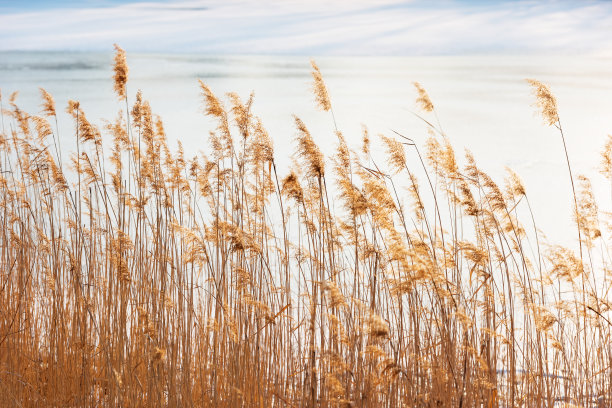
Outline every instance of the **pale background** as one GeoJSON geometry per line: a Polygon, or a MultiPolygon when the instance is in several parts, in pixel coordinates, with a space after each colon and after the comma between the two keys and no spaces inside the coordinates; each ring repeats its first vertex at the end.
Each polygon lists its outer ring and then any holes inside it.
{"type": "MultiPolygon", "coordinates": [[[[79,100],[89,117],[102,126],[101,118],[113,119],[122,107],[112,92],[112,44],[116,42],[127,50],[130,75],[128,86],[131,101],[136,90],[141,88],[157,114],[162,116],[172,144],[181,139],[189,156],[208,149],[207,136],[213,125],[201,114],[202,106],[196,79],[203,79],[219,95],[233,90],[246,98],[252,90],[256,95],[254,112],[261,117],[274,140],[281,170],[289,167],[294,133],[292,114],[301,116],[327,154],[336,145],[330,116],[316,110],[310,90],[309,59],[315,57],[328,84],[338,125],[351,146],[358,148],[362,123],[367,125],[373,135],[398,130],[422,144],[428,135],[424,126],[410,113],[415,110],[413,81],[420,81],[430,94],[444,129],[459,155],[467,148],[472,151],[481,167],[502,183],[505,165],[515,169],[524,180],[539,226],[552,241],[573,244],[574,228],[571,219],[571,192],[561,142],[557,131],[545,126],[530,105],[534,102],[524,78],[533,77],[550,84],[559,101],[559,108],[575,173],[591,176],[603,211],[611,208],[609,184],[598,173],[599,153],[612,124],[612,2],[514,1],[510,2],[460,1],[254,1],[205,1],[149,2],[102,1],[26,2],[0,2],[0,84],[5,108],[9,93],[20,91],[18,102],[26,111],[39,111],[38,86],[51,92],[62,110],[69,98],[79,100]]],[[[64,150],[70,150],[73,128],[65,114],[59,124],[64,150]]]]}

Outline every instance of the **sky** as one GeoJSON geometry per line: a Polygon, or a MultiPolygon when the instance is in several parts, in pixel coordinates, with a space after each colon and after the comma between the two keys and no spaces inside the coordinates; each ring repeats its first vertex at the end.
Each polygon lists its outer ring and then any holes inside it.
{"type": "Polygon", "coordinates": [[[409,55],[534,54],[549,53],[559,55],[583,54],[612,56],[612,2],[589,0],[577,1],[533,0],[506,1],[430,0],[302,0],[184,0],[168,1],[98,0],[14,1],[0,0],[0,50],[111,51],[113,42],[132,52],[163,52],[224,54],[289,55],[409,55]]]}

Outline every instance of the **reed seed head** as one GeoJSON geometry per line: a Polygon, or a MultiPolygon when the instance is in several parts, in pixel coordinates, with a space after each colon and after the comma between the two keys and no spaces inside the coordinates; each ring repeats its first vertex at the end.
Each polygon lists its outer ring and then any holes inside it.
{"type": "Polygon", "coordinates": [[[43,101],[42,106],[42,112],[47,116],[55,116],[56,114],[55,102],[54,99],[51,94],[49,94],[46,90],[41,87],[42,88],[39,88],[43,101]]]}
{"type": "Polygon", "coordinates": [[[417,82],[413,82],[413,84],[417,90],[418,96],[416,100],[417,104],[420,108],[426,112],[430,112],[434,110],[434,106],[428,94],[425,89],[421,85],[421,84],[417,82]]]}
{"type": "Polygon", "coordinates": [[[314,80],[313,89],[318,107],[324,111],[331,111],[331,105],[329,96],[327,88],[319,68],[313,59],[311,61],[311,65],[313,69],[311,73],[314,80]]]}
{"type": "Polygon", "coordinates": [[[551,126],[557,124],[559,120],[557,108],[557,102],[555,97],[548,86],[534,79],[525,79],[532,88],[532,91],[536,98],[535,106],[539,109],[542,116],[546,124],[551,126]]]}
{"type": "Polygon", "coordinates": [[[128,78],[128,67],[126,59],[126,54],[124,50],[116,44],[114,44],[115,51],[114,62],[113,71],[114,69],[114,89],[119,99],[122,99],[126,97],[126,85],[128,78]]]}

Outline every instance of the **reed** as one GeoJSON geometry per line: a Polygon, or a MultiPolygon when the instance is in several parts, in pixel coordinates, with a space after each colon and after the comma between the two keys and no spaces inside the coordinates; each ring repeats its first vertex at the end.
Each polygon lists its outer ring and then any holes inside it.
{"type": "MultiPolygon", "coordinates": [[[[329,91],[318,66],[312,61],[315,98],[337,136],[337,150],[325,158],[305,123],[296,116],[295,163],[287,175],[277,174],[273,140],[252,110],[253,96],[244,102],[236,93],[219,98],[200,80],[205,113],[216,121],[206,153],[190,157],[181,146],[171,150],[161,119],[155,115],[140,91],[129,104],[126,53],[116,45],[114,86],[121,108],[118,117],[101,128],[90,122],[79,102],[70,101],[66,110],[75,126],[59,135],[54,98],[43,89],[40,115],[21,111],[13,94],[3,106],[0,141],[0,406],[31,407],[403,407],[610,406],[612,399],[609,228],[606,213],[600,211],[588,178],[570,174],[578,242],[577,249],[546,243],[537,229],[525,187],[512,170],[502,187],[479,168],[470,152],[460,160],[442,129],[435,108],[425,89],[415,82],[420,116],[430,136],[421,144],[398,133],[373,139],[364,127],[362,146],[350,146],[335,123],[329,91]],[[73,133],[78,151],[63,161],[59,140],[73,133]],[[377,142],[386,152],[383,160],[371,151],[377,142]],[[416,175],[425,174],[424,189],[416,175]]],[[[546,123],[562,131],[553,94],[547,86],[530,79],[546,123]]],[[[604,148],[602,173],[612,182],[610,140],[604,148]]]]}

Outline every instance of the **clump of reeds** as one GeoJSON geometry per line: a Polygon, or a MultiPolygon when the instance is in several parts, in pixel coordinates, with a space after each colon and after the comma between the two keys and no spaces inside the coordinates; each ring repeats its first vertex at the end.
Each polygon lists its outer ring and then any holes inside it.
{"type": "MultiPolygon", "coordinates": [[[[124,51],[116,45],[114,87],[123,108],[118,118],[101,129],[89,121],[80,102],[70,101],[67,110],[73,120],[78,150],[68,165],[61,160],[57,127],[47,120],[57,116],[54,100],[44,89],[41,115],[28,114],[19,108],[14,94],[3,111],[0,149],[0,406],[39,407],[107,406],[322,407],[460,407],[606,406],[612,401],[608,240],[610,232],[587,178],[580,176],[574,216],[579,230],[579,251],[544,243],[531,216],[527,190],[514,172],[502,187],[480,169],[469,152],[462,164],[437,122],[423,119],[431,134],[422,156],[416,142],[398,134],[381,136],[387,157],[376,157],[367,128],[358,155],[334,124],[338,145],[330,166],[304,122],[296,117],[296,162],[288,175],[277,174],[273,141],[253,111],[252,95],[245,103],[235,93],[221,99],[201,81],[205,113],[217,121],[205,153],[190,156],[181,148],[171,149],[163,124],[139,90],[130,106],[126,83],[128,70],[124,51]],[[425,173],[424,189],[416,176],[425,173]]],[[[531,80],[546,123],[561,127],[555,99],[548,87],[531,80]]],[[[315,97],[323,111],[334,112],[322,74],[313,61],[315,97]]],[[[425,115],[436,113],[425,88],[416,83],[418,104],[425,115]]],[[[610,142],[603,153],[603,173],[610,179],[610,142]]]]}

